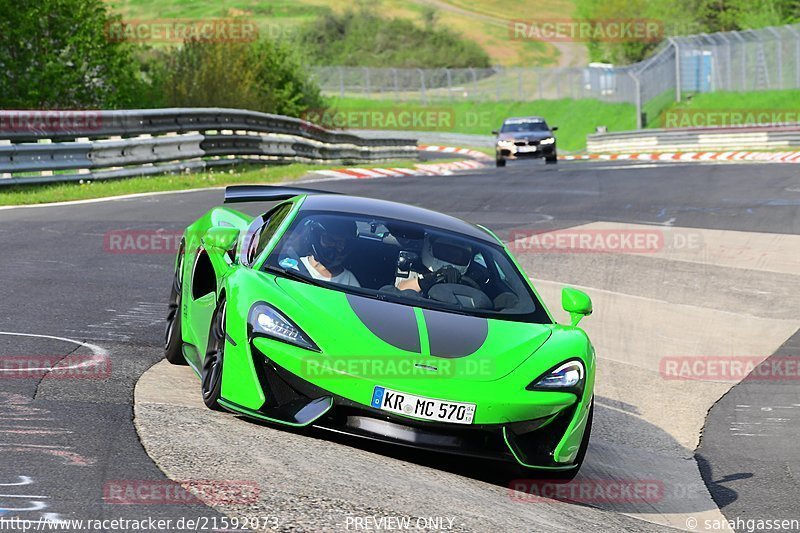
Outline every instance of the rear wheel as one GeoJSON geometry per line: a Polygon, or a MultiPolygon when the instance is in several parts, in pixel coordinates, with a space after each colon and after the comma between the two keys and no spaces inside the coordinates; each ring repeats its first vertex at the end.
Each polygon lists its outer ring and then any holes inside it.
{"type": "Polygon", "coordinates": [[[182,352],[182,329],[181,320],[182,308],[181,304],[184,252],[183,247],[181,247],[178,257],[176,270],[174,276],[169,301],[167,321],[165,332],[165,356],[166,360],[175,365],[186,365],[187,363],[182,352]]]}
{"type": "Polygon", "coordinates": [[[226,312],[226,302],[223,298],[214,313],[211,324],[208,346],[201,373],[201,388],[204,404],[212,410],[223,410],[218,401],[220,397],[225,344],[226,340],[225,322],[226,312]]]}

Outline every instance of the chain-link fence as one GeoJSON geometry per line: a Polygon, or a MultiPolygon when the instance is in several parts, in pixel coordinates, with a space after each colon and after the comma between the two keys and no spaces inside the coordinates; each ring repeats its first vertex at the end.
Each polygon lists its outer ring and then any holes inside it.
{"type": "Polygon", "coordinates": [[[800,88],[800,24],[739,32],[725,32],[668,38],[650,57],[638,63],[622,67],[594,62],[583,68],[551,67],[470,69],[415,69],[348,67],[316,67],[312,73],[326,95],[427,103],[446,101],[524,101],[592,98],[606,102],[625,102],[637,105],[637,125],[643,126],[672,101],[679,101],[689,93],[720,91],[744,91],[800,88]]]}
{"type": "Polygon", "coordinates": [[[489,101],[527,101],[564,98],[597,98],[606,101],[632,101],[631,81],[616,75],[615,69],[601,63],[585,68],[550,68],[546,67],[524,68],[406,69],[394,68],[340,67],[316,67],[313,72],[324,93],[342,97],[375,98],[427,103],[444,100],[489,101]]]}

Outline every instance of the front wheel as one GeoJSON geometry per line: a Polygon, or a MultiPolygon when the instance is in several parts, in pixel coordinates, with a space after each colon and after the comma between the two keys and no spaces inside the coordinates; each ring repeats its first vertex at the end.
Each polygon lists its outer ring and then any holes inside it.
{"type": "Polygon", "coordinates": [[[226,339],[225,323],[226,311],[226,302],[224,298],[219,304],[213,315],[209,336],[208,347],[202,368],[201,377],[201,390],[204,403],[210,409],[219,411],[223,410],[218,401],[221,395],[221,387],[224,358],[224,351],[226,339]]]}
{"type": "Polygon", "coordinates": [[[546,164],[556,164],[557,162],[557,156],[554,152],[552,155],[546,156],[545,161],[546,164]]]}
{"type": "Polygon", "coordinates": [[[187,363],[182,352],[182,322],[181,318],[182,312],[181,300],[184,253],[183,247],[181,247],[176,264],[176,269],[170,294],[167,321],[165,333],[165,356],[166,360],[175,365],[186,365],[187,363]]]}
{"type": "Polygon", "coordinates": [[[501,167],[505,167],[506,165],[506,160],[503,158],[498,158],[500,157],[496,158],[496,167],[500,168],[501,167]]]}

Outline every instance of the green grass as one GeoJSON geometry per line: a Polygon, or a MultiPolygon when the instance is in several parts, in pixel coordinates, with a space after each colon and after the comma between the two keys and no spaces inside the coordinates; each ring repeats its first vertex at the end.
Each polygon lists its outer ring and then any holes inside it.
{"type": "Polygon", "coordinates": [[[722,119],[726,118],[725,112],[746,111],[785,112],[784,118],[796,120],[800,112],[800,90],[783,90],[779,91],[724,92],[704,93],[686,96],[682,102],[674,102],[674,93],[672,103],[665,108],[660,115],[652,119],[648,127],[665,127],[665,114],[669,112],[685,112],[700,113],[702,119],[702,111],[709,111],[714,112],[715,116],[722,119]]]}
{"type": "MultiPolygon", "coordinates": [[[[185,190],[248,183],[274,183],[299,179],[312,171],[336,168],[329,166],[298,164],[284,166],[244,168],[231,172],[227,170],[203,173],[167,175],[114,180],[95,181],[88,183],[66,183],[47,185],[24,185],[0,188],[0,205],[23,205],[100,198],[138,193],[185,190]]],[[[354,165],[351,167],[386,167],[409,168],[414,166],[418,161],[405,161],[377,162],[365,165],[354,165]]]]}
{"type": "MultiPolygon", "coordinates": [[[[414,130],[490,135],[491,131],[499,127],[504,119],[511,116],[543,115],[550,125],[559,127],[557,134],[559,147],[563,151],[576,151],[584,149],[586,144],[586,135],[594,132],[596,126],[605,125],[609,131],[621,131],[635,129],[635,107],[630,104],[611,104],[592,99],[573,100],[569,99],[528,102],[444,102],[426,105],[410,103],[398,104],[391,101],[349,98],[331,100],[331,106],[337,110],[371,112],[385,123],[399,111],[410,110],[417,112],[428,110],[438,112],[434,119],[422,121],[414,130]]],[[[372,127],[367,129],[396,129],[372,127]]]]}

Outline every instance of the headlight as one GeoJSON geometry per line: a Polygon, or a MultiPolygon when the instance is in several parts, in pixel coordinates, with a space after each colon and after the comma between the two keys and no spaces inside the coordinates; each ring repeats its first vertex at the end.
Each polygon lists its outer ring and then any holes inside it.
{"type": "Polygon", "coordinates": [[[264,302],[258,302],[251,308],[248,319],[249,328],[251,336],[263,336],[298,346],[315,351],[320,351],[316,344],[297,326],[291,321],[275,309],[264,302]]]}
{"type": "Polygon", "coordinates": [[[577,391],[582,389],[585,375],[584,367],[582,362],[578,360],[571,360],[560,365],[554,369],[546,373],[530,384],[526,389],[529,390],[565,390],[577,391]]]}
{"type": "Polygon", "coordinates": [[[553,144],[555,143],[555,139],[554,137],[550,137],[548,138],[542,139],[540,142],[541,145],[546,145],[553,144]]]}
{"type": "Polygon", "coordinates": [[[497,143],[498,147],[503,148],[512,148],[515,146],[514,141],[506,140],[499,140],[497,143]]]}

